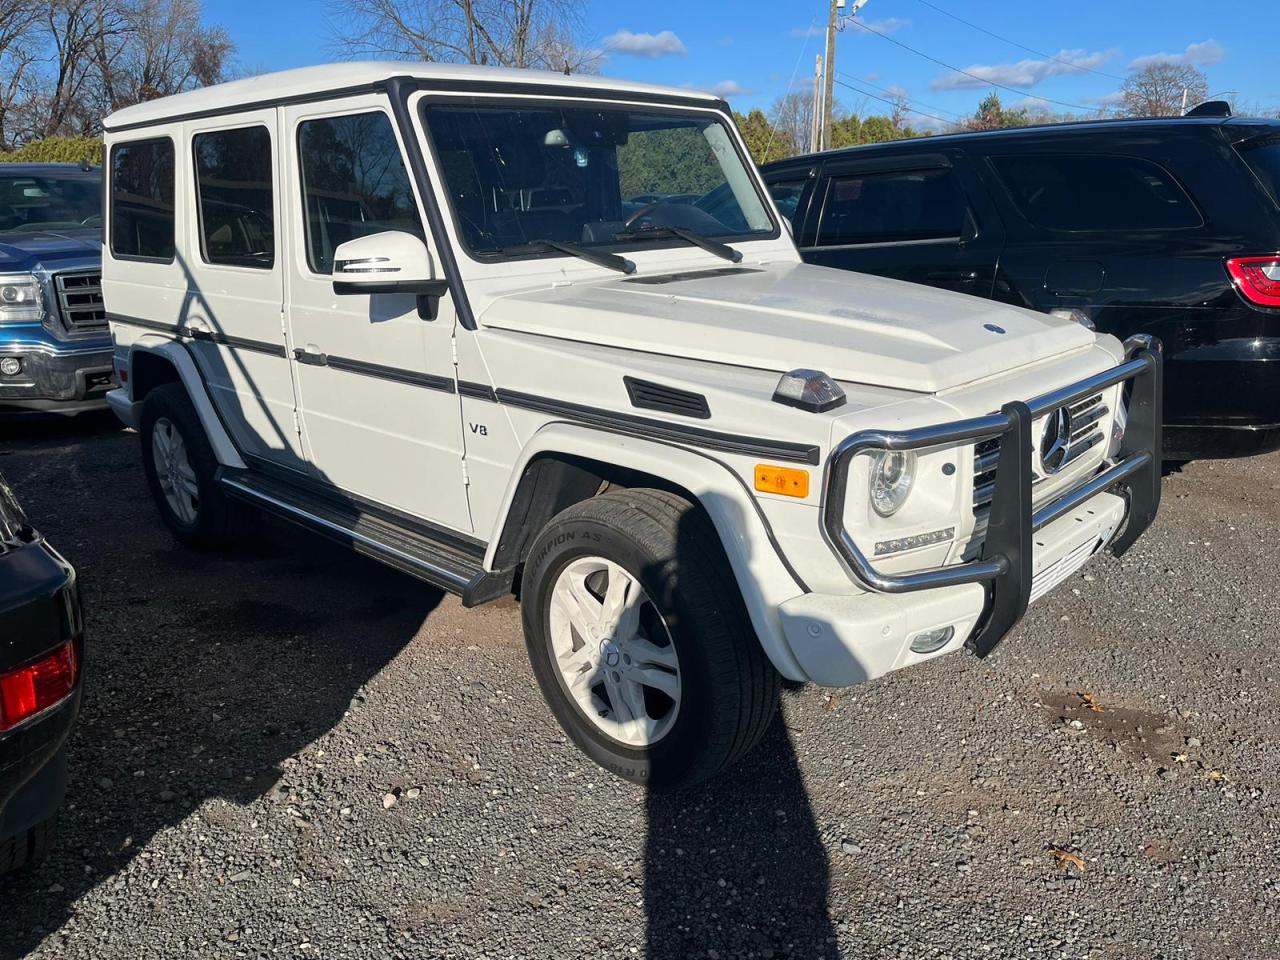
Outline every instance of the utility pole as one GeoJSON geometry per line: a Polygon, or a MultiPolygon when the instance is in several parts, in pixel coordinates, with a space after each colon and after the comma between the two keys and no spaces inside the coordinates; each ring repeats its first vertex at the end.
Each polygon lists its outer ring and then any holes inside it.
{"type": "Polygon", "coordinates": [[[820,145],[822,126],[823,92],[822,87],[823,59],[820,55],[815,57],[815,72],[813,86],[810,139],[808,151],[812,152],[820,149],[820,145]]]}
{"type": "Polygon", "coordinates": [[[1182,102],[1181,111],[1182,115],[1185,115],[1187,111],[1187,106],[1189,93],[1189,89],[1184,85],[1182,96],[1182,102]]]}
{"type": "Polygon", "coordinates": [[[829,17],[826,32],[825,72],[820,129],[820,140],[817,149],[824,150],[830,148],[833,107],[833,95],[835,64],[835,42],[839,12],[845,6],[845,0],[830,0],[829,17]]]}

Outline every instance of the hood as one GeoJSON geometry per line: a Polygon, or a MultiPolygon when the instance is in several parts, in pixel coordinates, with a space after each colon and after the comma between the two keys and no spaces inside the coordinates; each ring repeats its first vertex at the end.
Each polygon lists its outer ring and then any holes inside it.
{"type": "Polygon", "coordinates": [[[101,251],[101,232],[99,228],[59,231],[12,231],[0,232],[0,272],[10,272],[32,268],[39,264],[69,256],[81,258],[89,254],[99,255],[101,251]]]}
{"type": "Polygon", "coordinates": [[[974,297],[903,282],[812,265],[785,263],[772,265],[711,268],[680,273],[644,275],[536,289],[499,298],[479,317],[484,326],[621,348],[781,372],[802,368],[820,369],[838,380],[934,393],[1091,345],[1096,335],[1079,324],[974,297]]]}

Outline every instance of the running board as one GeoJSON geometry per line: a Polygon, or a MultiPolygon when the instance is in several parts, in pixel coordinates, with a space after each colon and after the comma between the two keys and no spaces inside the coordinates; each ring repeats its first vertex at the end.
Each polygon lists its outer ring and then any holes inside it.
{"type": "Polygon", "coordinates": [[[482,568],[483,545],[425,529],[413,529],[387,516],[373,513],[369,506],[335,493],[318,493],[255,471],[224,471],[219,472],[220,484],[230,496],[344,544],[365,555],[426,582],[462,597],[464,606],[475,606],[511,592],[512,572],[489,573],[482,568]]]}

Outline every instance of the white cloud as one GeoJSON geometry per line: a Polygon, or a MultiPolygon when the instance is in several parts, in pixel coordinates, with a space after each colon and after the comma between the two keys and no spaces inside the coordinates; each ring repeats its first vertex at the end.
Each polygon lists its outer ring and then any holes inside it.
{"type": "Polygon", "coordinates": [[[1114,55],[1114,51],[1067,50],[1063,49],[1052,59],[1027,59],[1008,64],[992,65],[975,64],[965,67],[967,75],[951,71],[934,79],[930,84],[930,89],[940,90],[981,88],[993,84],[1026,88],[1032,87],[1051,77],[1079,73],[1087,69],[1094,69],[1108,62],[1114,55]]]}
{"type": "Polygon", "coordinates": [[[1104,107],[1110,107],[1115,106],[1123,102],[1124,96],[1123,91],[1115,91],[1101,96],[1084,96],[1080,98],[1082,103],[1104,107]]]}
{"type": "Polygon", "coordinates": [[[1217,40],[1210,39],[1202,42],[1189,44],[1182,53],[1158,53],[1141,56],[1133,60],[1128,66],[1133,70],[1141,70],[1155,63],[1171,63],[1201,67],[1211,66],[1222,61],[1226,53],[1225,49],[1217,40]]]}
{"type": "Polygon", "coordinates": [[[911,20],[895,17],[889,17],[882,20],[868,20],[859,18],[856,22],[863,24],[869,29],[882,34],[893,33],[905,28],[911,24],[911,20]]]}
{"type": "Polygon", "coordinates": [[[724,80],[717,83],[708,85],[692,84],[686,84],[686,88],[708,93],[727,99],[737,96],[753,94],[757,91],[746,87],[734,80],[724,80]]]}
{"type": "Polygon", "coordinates": [[[625,30],[620,30],[604,39],[603,44],[604,49],[611,53],[636,57],[644,59],[655,59],[667,56],[684,55],[688,52],[684,43],[674,32],[667,30],[656,34],[644,33],[635,33],[625,30]]]}
{"type": "MultiPolygon", "coordinates": [[[[885,34],[894,33],[912,24],[909,19],[894,17],[889,17],[881,20],[870,20],[859,18],[854,23],[863,24],[870,30],[885,34]]],[[[797,38],[819,37],[825,35],[826,25],[815,23],[807,27],[795,28],[789,31],[788,35],[797,38]]]]}

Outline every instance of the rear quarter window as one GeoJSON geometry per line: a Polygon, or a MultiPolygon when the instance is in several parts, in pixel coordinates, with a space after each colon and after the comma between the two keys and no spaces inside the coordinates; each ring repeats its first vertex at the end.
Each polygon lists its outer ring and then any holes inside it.
{"type": "Polygon", "coordinates": [[[1166,230],[1199,227],[1203,222],[1199,209],[1170,172],[1154,162],[1135,157],[1061,154],[994,157],[990,161],[1020,214],[1035,227],[1058,231],[1085,231],[1166,230]]]}
{"type": "Polygon", "coordinates": [[[1241,156],[1275,203],[1280,207],[1280,131],[1260,139],[1251,140],[1236,147],[1241,156]]]}

